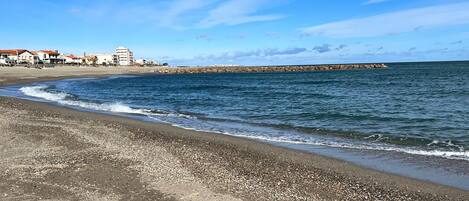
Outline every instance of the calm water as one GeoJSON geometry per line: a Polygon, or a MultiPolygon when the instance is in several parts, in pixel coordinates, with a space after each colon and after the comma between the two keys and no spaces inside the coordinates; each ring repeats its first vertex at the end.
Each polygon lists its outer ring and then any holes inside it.
{"type": "Polygon", "coordinates": [[[268,141],[286,143],[301,146],[321,146],[347,148],[361,150],[380,150],[469,161],[469,62],[443,62],[439,63],[417,63],[389,64],[389,69],[287,73],[219,74],[129,76],[100,79],[81,79],[51,82],[18,88],[25,95],[75,107],[134,115],[187,128],[210,131],[268,141]]]}

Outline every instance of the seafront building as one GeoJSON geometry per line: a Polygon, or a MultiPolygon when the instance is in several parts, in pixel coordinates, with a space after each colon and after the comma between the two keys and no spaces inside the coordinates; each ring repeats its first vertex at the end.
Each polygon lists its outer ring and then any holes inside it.
{"type": "Polygon", "coordinates": [[[11,62],[9,58],[8,59],[8,54],[1,52],[0,53],[0,65],[10,64],[11,62]]]}
{"type": "Polygon", "coordinates": [[[82,58],[74,55],[60,55],[60,58],[64,59],[64,63],[67,64],[81,64],[82,62],[82,58]]]}
{"type": "Polygon", "coordinates": [[[24,49],[14,49],[12,50],[0,50],[0,63],[3,64],[8,64],[25,63],[29,63],[33,64],[39,62],[38,56],[34,54],[34,53],[24,49]]]}
{"type": "Polygon", "coordinates": [[[27,64],[50,63],[63,63],[63,59],[59,58],[59,53],[56,49],[55,51],[49,50],[31,51],[23,49],[15,49],[11,50],[0,50],[0,64],[27,64]]]}
{"type": "Polygon", "coordinates": [[[133,65],[134,58],[133,57],[133,52],[131,51],[127,48],[123,47],[119,47],[117,48],[116,49],[116,53],[118,60],[118,64],[121,65],[133,65]]]}
{"type": "Polygon", "coordinates": [[[99,65],[117,65],[118,63],[118,56],[115,54],[94,54],[92,55],[96,56],[98,66],[99,65]]]}
{"type": "Polygon", "coordinates": [[[65,59],[59,57],[60,55],[59,51],[57,50],[40,50],[34,52],[38,57],[39,60],[43,62],[41,63],[52,64],[63,64],[65,60],[65,59]]]}
{"type": "Polygon", "coordinates": [[[31,51],[23,49],[15,49],[13,50],[0,50],[0,55],[1,59],[0,63],[5,64],[36,64],[40,63],[55,64],[64,63],[64,59],[60,58],[60,53],[56,50],[47,50],[31,51]]]}
{"type": "Polygon", "coordinates": [[[39,63],[40,59],[39,58],[35,52],[27,51],[29,50],[25,50],[17,56],[17,62],[21,64],[34,64],[39,63]]]}
{"type": "Polygon", "coordinates": [[[133,65],[138,66],[150,66],[159,65],[155,62],[150,60],[142,59],[134,60],[133,52],[129,48],[121,47],[116,48],[114,53],[98,54],[85,54],[82,56],[77,56],[70,54],[65,55],[56,50],[43,50],[31,51],[24,49],[20,49],[0,50],[0,65],[30,64],[71,64],[78,65],[82,64],[87,65],[101,65],[108,66],[106,65],[114,66],[112,65],[131,66],[133,65]]]}
{"type": "Polygon", "coordinates": [[[149,66],[153,65],[157,65],[154,61],[150,60],[142,59],[136,59],[134,62],[135,65],[146,66],[151,65],[149,66]]]}

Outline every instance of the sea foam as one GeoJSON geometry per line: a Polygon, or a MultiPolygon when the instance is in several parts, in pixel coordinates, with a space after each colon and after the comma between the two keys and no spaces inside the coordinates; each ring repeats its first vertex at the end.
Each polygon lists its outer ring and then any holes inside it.
{"type": "Polygon", "coordinates": [[[74,96],[63,92],[50,92],[46,90],[49,87],[45,85],[41,85],[39,86],[31,86],[19,88],[21,92],[28,96],[34,97],[42,99],[49,101],[56,102],[60,104],[71,106],[75,106],[87,109],[110,112],[121,113],[135,114],[148,115],[149,111],[142,109],[135,109],[121,103],[95,103],[77,100],[72,100],[68,98],[74,96]]]}
{"type": "Polygon", "coordinates": [[[20,88],[20,91],[25,95],[49,101],[58,103],[63,105],[79,107],[81,108],[99,111],[118,113],[134,114],[139,115],[154,116],[177,117],[191,119],[195,119],[195,117],[189,115],[169,112],[165,111],[160,111],[145,109],[137,108],[133,108],[129,106],[119,102],[109,103],[98,103],[90,102],[79,100],[72,100],[73,95],[67,93],[61,92],[56,92],[46,91],[50,87],[46,85],[40,85],[38,86],[28,86],[20,88]]]}
{"type": "Polygon", "coordinates": [[[144,115],[152,119],[186,129],[199,131],[212,132],[228,135],[276,143],[299,144],[317,146],[323,146],[337,148],[385,151],[398,152],[416,155],[431,156],[441,157],[451,159],[464,160],[469,161],[469,151],[461,150],[462,151],[423,150],[376,143],[366,143],[362,142],[352,143],[338,140],[311,138],[293,135],[287,136],[271,136],[263,134],[249,133],[223,132],[211,130],[199,129],[191,126],[172,123],[157,117],[159,116],[181,118],[196,120],[196,118],[188,115],[163,111],[159,111],[144,109],[133,108],[127,105],[120,103],[98,103],[76,100],[72,99],[73,95],[62,92],[55,92],[47,91],[49,86],[45,85],[41,85],[37,86],[28,86],[20,88],[21,92],[28,96],[46,100],[69,106],[73,106],[92,110],[119,113],[140,115],[144,115]]]}

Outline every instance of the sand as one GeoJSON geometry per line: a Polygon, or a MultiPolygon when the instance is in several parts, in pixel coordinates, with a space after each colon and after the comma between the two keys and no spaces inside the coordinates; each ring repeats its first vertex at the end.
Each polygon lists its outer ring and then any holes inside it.
{"type": "MultiPolygon", "coordinates": [[[[187,130],[167,125],[134,120],[123,117],[77,111],[48,104],[10,98],[0,97],[0,162],[0,200],[37,200],[41,199],[56,200],[469,200],[469,193],[466,191],[368,169],[342,161],[318,155],[291,150],[236,137],[187,130]]],[[[72,70],[66,69],[53,69],[41,70],[16,68],[0,69],[0,81],[3,85],[66,77],[85,76],[98,76],[127,73],[148,73],[152,70],[97,69],[77,68],[72,70]]]]}
{"type": "Polygon", "coordinates": [[[57,66],[53,68],[46,68],[40,69],[20,67],[0,67],[0,86],[5,85],[11,83],[24,83],[32,81],[51,80],[63,78],[71,78],[76,77],[91,76],[96,77],[113,75],[130,74],[140,74],[153,73],[162,67],[96,67],[83,66],[85,67],[71,66],[57,66]]]}

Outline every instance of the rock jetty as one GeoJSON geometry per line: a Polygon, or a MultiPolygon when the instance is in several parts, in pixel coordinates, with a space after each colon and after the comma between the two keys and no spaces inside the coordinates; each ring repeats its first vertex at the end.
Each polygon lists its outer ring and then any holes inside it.
{"type": "Polygon", "coordinates": [[[296,65],[274,66],[234,66],[226,67],[172,67],[158,68],[154,73],[169,74],[186,74],[209,73],[245,73],[268,72],[293,72],[316,71],[343,70],[364,69],[378,69],[388,67],[384,64],[335,64],[331,65],[296,65]]]}

